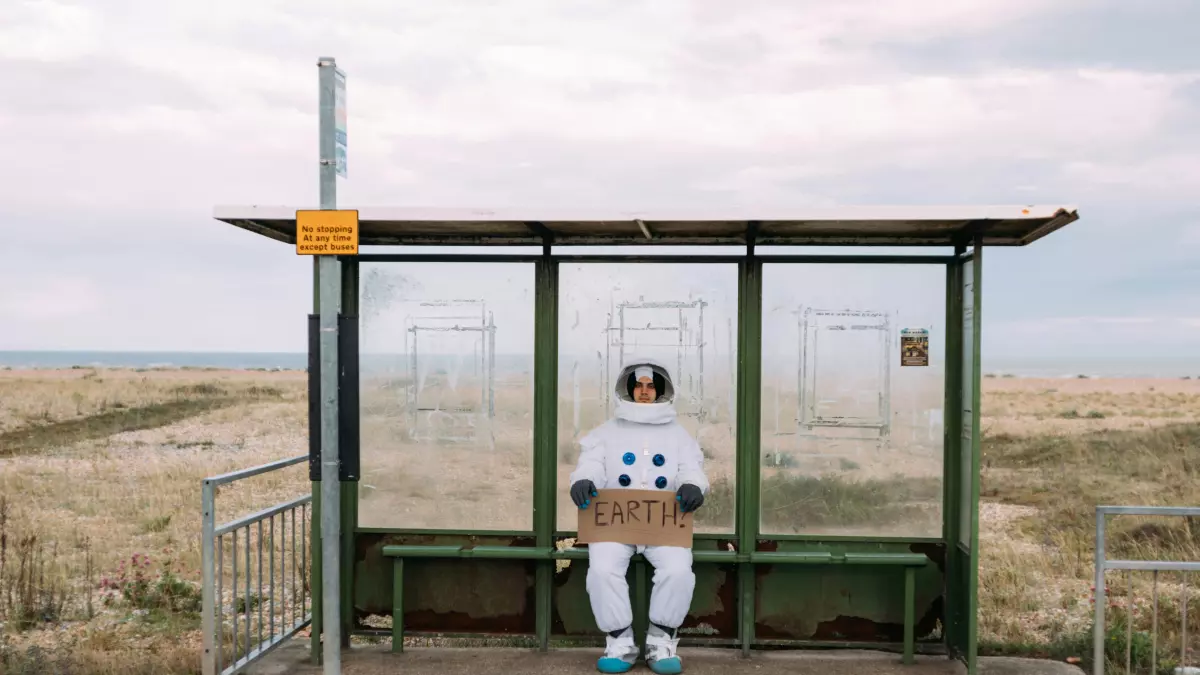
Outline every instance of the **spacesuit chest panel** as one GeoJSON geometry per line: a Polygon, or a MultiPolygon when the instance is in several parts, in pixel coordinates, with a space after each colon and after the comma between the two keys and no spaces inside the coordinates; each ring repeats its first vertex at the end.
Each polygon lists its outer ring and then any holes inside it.
{"type": "Polygon", "coordinates": [[[622,425],[617,428],[613,438],[606,442],[606,488],[655,489],[673,491],[677,489],[678,456],[681,451],[667,425],[622,425]]]}

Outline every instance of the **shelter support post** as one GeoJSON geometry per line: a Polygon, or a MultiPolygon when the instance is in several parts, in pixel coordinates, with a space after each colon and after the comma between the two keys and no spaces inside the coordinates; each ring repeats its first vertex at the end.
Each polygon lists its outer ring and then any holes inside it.
{"type": "MultiPolygon", "coordinates": [[[[962,585],[963,563],[961,554],[958,550],[960,489],[961,478],[960,431],[962,377],[961,264],[957,259],[946,265],[946,284],[944,360],[945,364],[943,446],[943,529],[947,544],[946,575],[946,643],[952,655],[961,643],[962,600],[963,596],[962,585]]],[[[956,247],[956,253],[963,254],[965,247],[956,247]]]]}
{"type": "Polygon", "coordinates": [[[964,452],[964,462],[969,461],[969,470],[964,472],[966,477],[963,488],[968,494],[966,505],[970,515],[963,515],[970,528],[966,532],[969,550],[969,563],[966,573],[966,643],[965,657],[969,675],[977,675],[977,665],[979,537],[979,513],[981,454],[980,411],[981,401],[981,367],[982,255],[983,247],[981,238],[976,236],[972,258],[964,268],[964,361],[970,361],[969,380],[964,372],[963,411],[963,442],[970,452],[964,452]]]}
{"type": "MultiPolygon", "coordinates": [[[[739,263],[739,282],[737,367],[736,510],[736,525],[738,533],[738,552],[748,558],[755,550],[760,521],[759,487],[761,460],[759,448],[760,428],[762,264],[750,246],[747,260],[739,263]]],[[[743,656],[749,656],[755,635],[755,582],[754,565],[748,561],[738,564],[739,620],[739,636],[743,656]]]]}
{"type": "Polygon", "coordinates": [[[352,257],[341,262],[341,312],[338,325],[339,370],[338,375],[339,401],[338,428],[339,448],[338,475],[340,496],[341,558],[341,645],[349,649],[351,635],[355,628],[354,594],[355,582],[354,568],[355,550],[354,542],[358,511],[358,482],[360,475],[359,388],[358,293],[359,262],[352,257]]]}
{"type": "Polygon", "coordinates": [[[981,315],[982,241],[976,237],[971,248],[957,246],[955,261],[948,265],[947,286],[946,392],[945,397],[946,420],[944,441],[945,455],[945,528],[947,540],[947,621],[946,640],[950,654],[966,663],[968,675],[975,675],[977,666],[978,584],[978,514],[980,459],[981,315]]]}
{"type": "MultiPolygon", "coordinates": [[[[557,427],[558,309],[558,262],[550,256],[550,247],[546,246],[545,254],[535,265],[535,342],[534,391],[534,509],[533,518],[537,548],[554,548],[555,510],[557,487],[557,427]]],[[[551,627],[554,560],[535,560],[536,633],[539,647],[543,652],[548,649],[551,627]]]]}
{"type": "MultiPolygon", "coordinates": [[[[320,643],[322,624],[322,613],[321,594],[318,589],[322,588],[321,559],[317,543],[321,541],[320,518],[321,476],[321,416],[320,343],[320,292],[314,292],[313,313],[308,316],[308,358],[307,363],[308,385],[308,475],[310,487],[312,515],[309,525],[308,539],[312,552],[301,555],[308,564],[305,570],[309,576],[308,583],[312,593],[312,614],[310,634],[310,657],[313,664],[321,664],[320,643]]],[[[319,291],[319,267],[314,264],[314,288],[319,291]]]]}

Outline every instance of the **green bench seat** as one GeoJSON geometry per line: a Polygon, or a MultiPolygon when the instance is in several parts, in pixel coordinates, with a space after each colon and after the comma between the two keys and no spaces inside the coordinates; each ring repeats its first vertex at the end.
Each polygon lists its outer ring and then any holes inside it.
{"type": "Polygon", "coordinates": [[[385,545],[382,550],[383,556],[393,558],[392,639],[391,652],[403,652],[403,596],[404,560],[408,558],[431,559],[496,559],[519,560],[550,560],[554,549],[547,547],[487,546],[464,547],[460,545],[385,545]]]}
{"type": "MultiPolygon", "coordinates": [[[[814,551],[755,551],[747,555],[732,551],[710,550],[694,550],[693,557],[694,562],[711,563],[740,563],[825,566],[834,564],[893,566],[904,568],[905,598],[903,664],[914,664],[915,596],[915,571],[930,562],[924,554],[855,552],[838,554],[814,551]]],[[[409,558],[497,559],[518,560],[585,560],[589,557],[587,548],[558,549],[546,547],[432,545],[388,545],[383,547],[383,556],[393,558],[393,599],[392,652],[403,651],[403,591],[404,559],[409,558]]],[[[644,561],[644,556],[638,554],[633,557],[633,561],[644,561]]]]}
{"type": "Polygon", "coordinates": [[[905,601],[904,618],[903,661],[906,665],[914,663],[915,641],[915,574],[917,569],[926,566],[930,560],[923,554],[899,553],[852,552],[840,554],[825,552],[787,551],[763,552],[756,551],[750,554],[751,563],[761,564],[830,565],[834,564],[861,565],[899,566],[904,568],[904,595],[905,601]]]}

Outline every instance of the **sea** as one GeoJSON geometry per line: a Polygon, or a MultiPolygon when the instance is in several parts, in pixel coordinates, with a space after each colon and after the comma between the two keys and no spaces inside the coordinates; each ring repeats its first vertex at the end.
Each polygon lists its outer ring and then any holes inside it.
{"type": "MultiPolygon", "coordinates": [[[[206,368],[279,371],[284,370],[306,370],[307,354],[299,352],[97,351],[0,351],[0,368],[25,369],[67,369],[83,367],[134,368],[206,368]]],[[[983,371],[989,374],[1022,377],[1065,378],[1091,377],[1100,378],[1200,378],[1200,358],[1158,356],[1097,358],[1093,357],[1020,357],[988,358],[985,354],[983,371]]],[[[533,362],[532,355],[512,354],[497,354],[497,370],[503,372],[530,372],[533,362]]],[[[394,363],[404,357],[397,355],[386,360],[394,363]]],[[[369,357],[364,357],[364,367],[369,357]]]]}

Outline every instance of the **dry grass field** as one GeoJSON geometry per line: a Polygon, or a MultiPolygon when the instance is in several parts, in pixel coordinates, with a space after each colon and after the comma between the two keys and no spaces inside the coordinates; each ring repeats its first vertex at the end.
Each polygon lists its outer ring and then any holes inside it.
{"type": "MultiPolygon", "coordinates": [[[[224,372],[194,370],[77,370],[0,372],[0,621],[4,622],[0,666],[10,672],[53,672],[49,664],[65,661],[75,666],[71,673],[198,673],[199,642],[196,586],[200,578],[199,485],[204,477],[307,452],[306,389],[304,373],[224,372]],[[122,582],[137,606],[132,606],[112,584],[122,582]]],[[[254,479],[220,494],[224,516],[241,515],[300,494],[306,488],[306,469],[300,465],[254,479]]]]}
{"type": "MultiPolygon", "coordinates": [[[[199,672],[200,479],[307,451],[306,376],[303,372],[239,372],[208,370],[76,370],[0,372],[0,671],[86,673],[163,674],[199,672]]],[[[1090,645],[1093,508],[1097,504],[1200,505],[1200,380],[984,379],[980,638],[988,651],[1087,657],[1090,645]]],[[[485,453],[451,444],[413,440],[400,428],[405,416],[382,382],[378,391],[364,389],[363,458],[360,511],[363,525],[528,528],[532,425],[530,394],[518,383],[498,383],[495,448],[485,453]]],[[[765,527],[783,529],[798,521],[826,531],[925,533],[940,520],[940,443],[929,444],[922,424],[896,427],[894,448],[880,452],[850,443],[829,457],[782,450],[767,443],[772,426],[764,423],[764,501],[765,527]]],[[[1200,522],[1115,520],[1109,545],[1112,555],[1200,560],[1200,522]]],[[[305,464],[238,483],[219,494],[219,520],[228,520],[294,497],[308,490],[305,464]]],[[[728,422],[718,414],[695,426],[714,477],[714,493],[702,529],[728,529],[733,439],[728,422]]],[[[1177,576],[1160,575],[1160,668],[1178,653],[1182,589],[1177,576]]],[[[1135,577],[1135,661],[1148,664],[1150,575],[1135,577]]],[[[560,424],[560,482],[573,464],[569,424],[560,424]]],[[[1190,638],[1200,637],[1200,594],[1193,583],[1190,638]]],[[[1120,609],[1126,601],[1124,576],[1111,578],[1110,596],[1120,609]]],[[[560,419],[570,420],[570,404],[560,407],[560,419]]]]}

